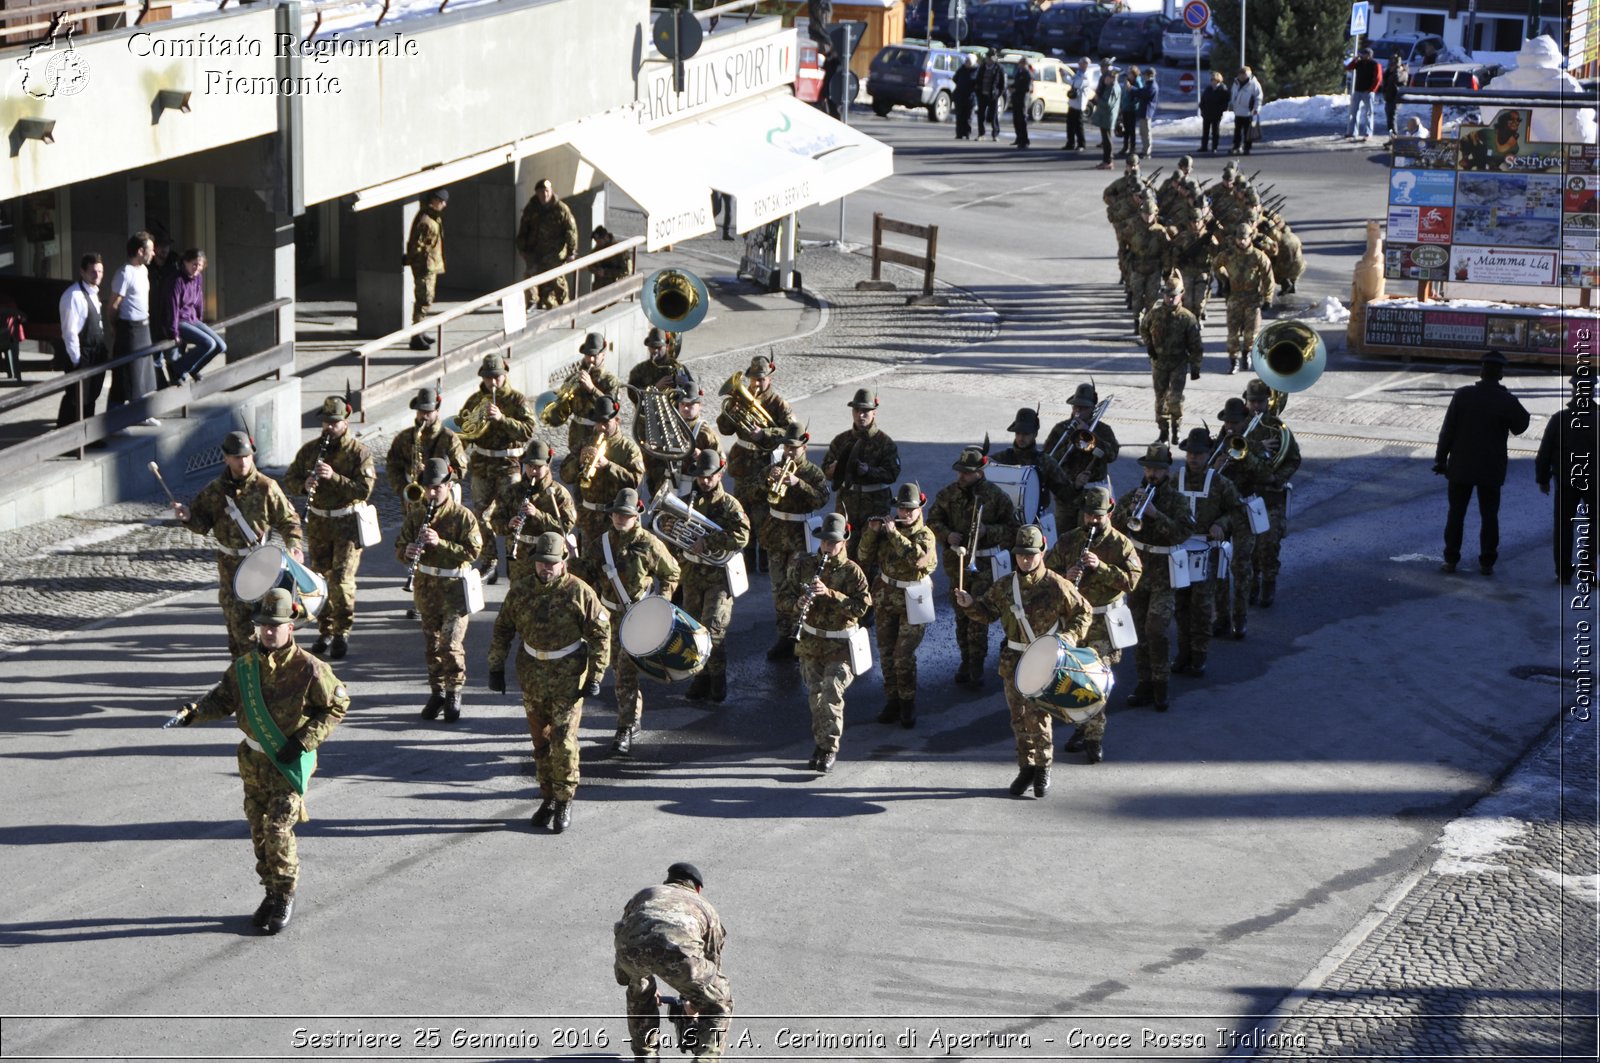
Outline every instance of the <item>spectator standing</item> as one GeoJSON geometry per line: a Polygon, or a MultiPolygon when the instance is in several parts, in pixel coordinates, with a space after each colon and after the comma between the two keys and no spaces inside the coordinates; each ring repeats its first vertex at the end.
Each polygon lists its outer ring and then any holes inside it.
{"type": "MultiPolygon", "coordinates": [[[[516,245],[525,263],[524,279],[555,268],[572,259],[576,251],[578,236],[575,218],[569,208],[556,197],[550,180],[546,178],[536,182],[534,193],[524,207],[516,236],[516,245]]],[[[570,298],[566,277],[558,277],[537,286],[537,293],[527,292],[527,302],[531,309],[536,298],[538,308],[544,310],[566,303],[570,298]]]]}
{"type": "MultiPolygon", "coordinates": [[[[127,246],[127,262],[113,279],[107,309],[115,317],[115,341],[112,358],[120,357],[151,346],[149,266],[154,254],[154,241],[149,232],[141,230],[130,236],[127,246]]],[[[114,406],[143,398],[157,389],[154,356],[137,359],[114,370],[109,404],[114,406]]],[[[153,417],[141,422],[147,426],[158,426],[160,421],[153,417]]]]}
{"type": "Polygon", "coordinates": [[[1141,157],[1148,159],[1152,149],[1151,125],[1159,105],[1159,88],[1157,78],[1157,68],[1151,66],[1144,69],[1142,93],[1144,94],[1145,107],[1137,122],[1137,128],[1141,157]]]}
{"type": "MultiPolygon", "coordinates": [[[[442,238],[442,214],[448,205],[449,189],[440,188],[428,193],[412,224],[406,247],[406,262],[411,271],[414,285],[413,325],[424,320],[430,313],[436,290],[437,276],[445,271],[442,238]]],[[[427,350],[434,342],[433,337],[420,332],[412,337],[410,347],[414,350],[427,350]]]]}
{"type": "Polygon", "coordinates": [[[1234,126],[1233,143],[1229,155],[1251,154],[1251,128],[1257,119],[1262,102],[1262,88],[1249,66],[1244,66],[1239,71],[1230,91],[1229,108],[1234,116],[1234,126]]]}
{"type": "Polygon", "coordinates": [[[1063,150],[1076,151],[1086,147],[1084,132],[1084,114],[1088,99],[1092,93],[1091,86],[1090,61],[1088,57],[1081,57],[1071,77],[1069,92],[1069,106],[1067,116],[1067,135],[1063,150]]]}
{"type": "MultiPolygon", "coordinates": [[[[592,280],[592,289],[597,289],[614,283],[632,274],[633,270],[632,256],[628,253],[597,263],[589,268],[592,280]]],[[[616,236],[602,225],[594,228],[591,235],[593,253],[608,249],[616,243],[616,236]]]]}
{"type": "Polygon", "coordinates": [[[185,376],[200,380],[200,370],[213,358],[227,349],[224,340],[203,321],[205,298],[203,274],[207,261],[204,249],[192,248],[184,252],[175,273],[166,278],[159,296],[155,319],[157,338],[174,340],[178,345],[169,358],[169,376],[172,383],[179,383],[185,376]]]}
{"type": "Polygon", "coordinates": [[[1373,57],[1373,50],[1364,47],[1345,68],[1354,74],[1345,139],[1355,138],[1359,125],[1361,139],[1365,140],[1372,134],[1374,119],[1373,111],[1376,93],[1383,87],[1383,69],[1373,57]]]}
{"type": "Polygon", "coordinates": [[[1121,92],[1114,71],[1102,66],[1098,87],[1090,105],[1090,118],[1099,130],[1102,161],[1096,168],[1100,170],[1112,170],[1112,130],[1120,111],[1121,92]]]}
{"type": "Polygon", "coordinates": [[[1124,74],[1123,87],[1119,105],[1118,124],[1118,131],[1122,139],[1122,145],[1119,157],[1131,159],[1134,155],[1137,119],[1140,102],[1141,81],[1138,68],[1130,67],[1124,74]]]}
{"type": "Polygon", "coordinates": [[[1202,141],[1200,151],[1212,154],[1220,148],[1220,122],[1229,109],[1231,93],[1221,70],[1213,70],[1210,83],[1202,92],[1199,101],[1199,112],[1202,119],[1202,141]]]}
{"type": "Polygon", "coordinates": [[[1018,60],[1010,87],[1010,101],[1015,138],[1014,147],[1025,150],[1030,147],[1028,126],[1029,118],[1028,112],[1034,80],[1034,76],[1030,66],[1025,60],[1018,60]]]}
{"type": "Polygon", "coordinates": [[[1442,573],[1455,573],[1461,554],[1466,509],[1473,492],[1477,491],[1480,522],[1479,570],[1485,576],[1492,575],[1498,552],[1498,513],[1501,491],[1507,471],[1507,436],[1519,435],[1529,427],[1530,414],[1500,381],[1508,361],[1500,350],[1490,350],[1483,358],[1480,381],[1456,390],[1447,410],[1439,436],[1433,471],[1448,478],[1448,505],[1442,573]]]}
{"type": "Polygon", "coordinates": [[[1576,521],[1593,521],[1597,492],[1592,472],[1595,429],[1593,406],[1593,378],[1575,372],[1571,379],[1572,392],[1567,406],[1551,415],[1543,434],[1535,465],[1535,477],[1542,493],[1551,495],[1551,480],[1555,480],[1553,542],[1556,577],[1562,584],[1571,584],[1575,574],[1573,547],[1576,521]],[[1580,503],[1586,508],[1580,514],[1580,503]]]}
{"type": "MultiPolygon", "coordinates": [[[[100,364],[109,359],[100,307],[100,286],[104,273],[103,261],[98,253],[87,253],[80,260],[79,278],[60,298],[58,315],[61,329],[63,359],[58,363],[65,373],[100,364]]],[[[83,417],[92,417],[104,382],[104,374],[96,374],[81,383],[83,417]]],[[[58,427],[79,420],[78,388],[69,388],[63,392],[58,414],[58,427]]]]}
{"type": "Polygon", "coordinates": [[[1386,127],[1386,134],[1391,137],[1396,135],[1396,115],[1398,104],[1398,91],[1401,86],[1408,83],[1410,75],[1408,64],[1400,55],[1393,55],[1390,60],[1387,70],[1383,73],[1381,91],[1385,109],[1386,127]]]}
{"type": "Polygon", "coordinates": [[[971,140],[974,101],[978,74],[978,60],[975,54],[969,52],[953,77],[953,101],[955,112],[956,140],[971,140]]]}
{"type": "Polygon", "coordinates": [[[1004,68],[999,64],[995,51],[991,49],[986,55],[979,69],[977,80],[978,110],[978,138],[982,138],[987,128],[992,141],[998,141],[999,111],[999,101],[1006,95],[1006,76],[1004,68]]]}

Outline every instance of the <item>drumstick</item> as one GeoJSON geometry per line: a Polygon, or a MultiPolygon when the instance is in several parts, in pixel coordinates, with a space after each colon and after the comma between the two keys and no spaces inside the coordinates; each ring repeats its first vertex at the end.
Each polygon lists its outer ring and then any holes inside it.
{"type": "Polygon", "coordinates": [[[154,461],[149,461],[148,466],[149,470],[153,473],[163,489],[172,505],[177,506],[179,502],[171,491],[163,477],[160,469],[158,463],[154,461]]]}
{"type": "Polygon", "coordinates": [[[967,554],[967,550],[965,546],[956,546],[955,552],[960,562],[957,575],[957,591],[964,591],[964,584],[965,562],[967,554]]]}

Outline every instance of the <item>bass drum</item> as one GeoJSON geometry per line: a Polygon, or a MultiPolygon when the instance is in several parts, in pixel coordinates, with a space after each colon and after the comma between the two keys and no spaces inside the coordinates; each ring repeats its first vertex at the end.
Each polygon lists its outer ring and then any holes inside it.
{"type": "Polygon", "coordinates": [[[311,617],[317,617],[327,601],[327,586],[323,577],[295,560],[290,554],[275,545],[263,544],[252,549],[239,564],[233,579],[233,593],[241,602],[256,603],[274,588],[287,589],[311,617]]]}
{"type": "Polygon", "coordinates": [[[1111,669],[1092,648],[1072,646],[1063,636],[1053,634],[1034,640],[1018,662],[1013,679],[1014,686],[1021,695],[1042,705],[1053,715],[1075,724],[1092,719],[1103,711],[1114,682],[1111,669]]]}
{"type": "Polygon", "coordinates": [[[637,665],[641,672],[663,682],[686,679],[698,673],[704,666],[711,652],[711,638],[709,632],[685,612],[660,595],[649,595],[630,606],[624,615],[619,630],[619,641],[622,649],[637,665]]]}
{"type": "Polygon", "coordinates": [[[1040,512],[1041,487],[1036,466],[1003,464],[990,462],[985,468],[985,477],[1003,491],[1012,501],[1017,518],[1023,524],[1037,524],[1044,530],[1048,544],[1056,541],[1056,528],[1054,512],[1040,512]]]}

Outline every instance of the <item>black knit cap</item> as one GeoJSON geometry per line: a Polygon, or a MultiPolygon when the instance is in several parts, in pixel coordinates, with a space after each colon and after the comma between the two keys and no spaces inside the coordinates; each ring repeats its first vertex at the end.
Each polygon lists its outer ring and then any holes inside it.
{"type": "Polygon", "coordinates": [[[685,862],[677,862],[668,867],[666,882],[687,881],[699,888],[704,888],[704,879],[699,869],[692,864],[685,862]]]}

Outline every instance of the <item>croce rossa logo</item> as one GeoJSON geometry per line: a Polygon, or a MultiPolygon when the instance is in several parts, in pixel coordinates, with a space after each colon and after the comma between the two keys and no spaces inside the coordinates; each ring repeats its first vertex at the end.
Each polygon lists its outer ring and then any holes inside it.
{"type": "Polygon", "coordinates": [[[46,40],[31,47],[26,56],[16,61],[22,72],[22,90],[26,95],[40,99],[76,95],[87,87],[90,73],[88,64],[72,43],[73,27],[57,33],[53,31],[46,40]]]}

